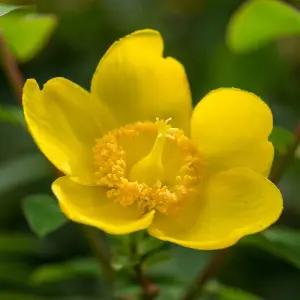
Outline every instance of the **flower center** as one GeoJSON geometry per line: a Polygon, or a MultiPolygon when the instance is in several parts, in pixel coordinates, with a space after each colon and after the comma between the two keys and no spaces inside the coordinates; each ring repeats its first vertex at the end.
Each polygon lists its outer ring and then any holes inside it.
{"type": "Polygon", "coordinates": [[[129,180],[143,182],[149,186],[152,186],[163,177],[164,170],[164,166],[162,161],[162,157],[165,144],[167,138],[175,139],[168,132],[169,127],[167,123],[171,120],[169,119],[165,122],[162,120],[157,120],[158,129],[158,133],[153,147],[150,153],[137,162],[132,168],[129,174],[129,180]],[[148,171],[151,170],[151,172],[148,171]]]}
{"type": "Polygon", "coordinates": [[[140,122],[124,126],[109,132],[96,142],[94,149],[94,154],[96,170],[97,185],[108,187],[107,196],[117,201],[123,206],[137,205],[144,213],[154,209],[163,214],[172,215],[176,214],[180,208],[187,200],[191,199],[195,192],[195,188],[199,183],[201,179],[201,160],[198,151],[192,142],[184,135],[183,131],[177,128],[172,128],[168,121],[158,120],[155,122],[140,122]]]}

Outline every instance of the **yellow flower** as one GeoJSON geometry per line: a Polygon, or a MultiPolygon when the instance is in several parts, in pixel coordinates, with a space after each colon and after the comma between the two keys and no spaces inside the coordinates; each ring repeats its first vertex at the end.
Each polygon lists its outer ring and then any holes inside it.
{"type": "Polygon", "coordinates": [[[63,78],[53,78],[40,90],[34,79],[27,80],[23,94],[25,116],[30,131],[40,149],[55,166],[65,174],[53,183],[52,188],[64,213],[73,221],[94,226],[112,234],[124,234],[145,229],[154,237],[196,249],[215,249],[227,247],[235,243],[243,236],[261,231],[276,221],[282,212],[282,198],[278,188],[266,178],[273,160],[274,148],[267,138],[272,130],[272,114],[268,106],[254,94],[234,88],[221,88],[208,93],[198,104],[193,112],[189,86],[183,66],[172,57],[163,57],[163,40],[158,32],[151,30],[140,30],[114,43],[101,60],[92,79],[91,92],[87,92],[77,85],[63,78]]]}

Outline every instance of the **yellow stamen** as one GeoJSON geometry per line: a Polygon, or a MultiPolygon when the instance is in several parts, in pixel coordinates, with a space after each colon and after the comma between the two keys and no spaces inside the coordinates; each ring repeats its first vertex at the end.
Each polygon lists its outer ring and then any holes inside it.
{"type": "Polygon", "coordinates": [[[149,211],[154,209],[163,214],[172,215],[177,213],[181,206],[186,200],[190,199],[201,179],[200,175],[202,166],[199,154],[192,142],[187,138],[181,130],[172,127],[168,124],[170,120],[164,121],[158,119],[155,123],[149,122],[131,124],[112,131],[108,133],[101,139],[97,140],[94,149],[95,164],[97,168],[96,172],[97,184],[108,187],[107,196],[117,201],[124,207],[128,206],[135,205],[143,212],[149,211]],[[167,171],[168,166],[164,165],[163,157],[163,153],[167,140],[171,141],[171,146],[178,149],[183,163],[174,172],[173,179],[169,180],[165,182],[164,174],[171,174],[167,171]],[[143,143],[142,137],[152,139],[153,135],[157,135],[154,144],[149,154],[137,160],[130,169],[127,164],[128,160],[127,155],[129,151],[135,151],[131,147],[132,141],[143,143]]]}

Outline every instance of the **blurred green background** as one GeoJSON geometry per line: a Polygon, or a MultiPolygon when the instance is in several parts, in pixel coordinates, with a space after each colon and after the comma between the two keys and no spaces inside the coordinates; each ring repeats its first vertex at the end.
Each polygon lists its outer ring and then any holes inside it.
{"type": "MultiPolygon", "coordinates": [[[[138,29],[151,28],[159,30],[165,39],[165,55],[173,56],[184,64],[190,81],[194,104],[213,88],[234,86],[257,93],[271,106],[277,125],[292,131],[300,117],[300,40],[298,35],[278,39],[250,52],[235,54],[226,43],[226,29],[231,17],[244,1],[236,0],[211,1],[207,0],[53,0],[28,1],[5,1],[16,4],[36,4],[38,13],[56,15],[57,25],[41,51],[35,57],[19,62],[25,78],[36,78],[41,85],[53,77],[65,77],[89,89],[90,80],[98,62],[109,46],[117,39],[138,29]]],[[[22,123],[22,118],[17,106],[19,101],[12,91],[4,73],[0,71],[0,104],[12,110],[14,121],[0,120],[0,300],[82,300],[105,299],[105,285],[101,279],[100,270],[80,227],[71,222],[42,238],[38,238],[30,229],[23,213],[23,200],[34,195],[41,198],[51,194],[50,187],[55,175],[54,170],[38,151],[22,123]]],[[[218,276],[219,284],[212,281],[202,299],[244,300],[267,299],[273,300],[300,299],[300,162],[297,158],[280,183],[285,202],[285,210],[277,225],[285,228],[242,241],[232,250],[229,261],[218,276]]],[[[213,253],[186,249],[171,245],[171,255],[163,255],[147,265],[146,272],[161,289],[160,299],[177,299],[182,289],[207,263],[213,253]]],[[[118,291],[122,294],[132,294],[138,287],[132,275],[121,270],[118,283],[118,291]]],[[[300,1],[288,1],[295,7],[300,7],[300,1]]]]}

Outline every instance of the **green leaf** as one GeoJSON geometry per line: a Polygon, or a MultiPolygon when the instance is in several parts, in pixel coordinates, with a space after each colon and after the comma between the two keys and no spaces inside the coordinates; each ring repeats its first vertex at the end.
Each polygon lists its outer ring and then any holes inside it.
{"type": "Polygon", "coordinates": [[[0,261],[0,282],[2,283],[17,284],[24,284],[24,278],[28,278],[30,274],[31,270],[29,265],[24,262],[6,261],[0,261]]]}
{"type": "Polygon", "coordinates": [[[58,283],[67,280],[73,279],[79,277],[99,277],[100,271],[99,264],[95,258],[83,258],[59,263],[53,263],[44,265],[38,268],[31,274],[30,278],[30,282],[35,285],[47,284],[52,283],[58,283]]]}
{"type": "Polygon", "coordinates": [[[227,29],[227,42],[229,47],[235,52],[240,53],[250,51],[258,48],[278,38],[300,34],[300,13],[289,5],[280,1],[272,0],[250,0],[243,4],[233,15],[227,29]]]}
{"type": "Polygon", "coordinates": [[[44,178],[48,177],[53,172],[49,164],[45,159],[40,153],[36,153],[32,154],[29,154],[14,158],[13,160],[0,164],[0,196],[5,193],[15,188],[16,186],[25,185],[44,178]]]}
{"type": "Polygon", "coordinates": [[[169,249],[171,246],[171,244],[157,239],[152,237],[148,235],[145,235],[138,243],[138,254],[141,256],[146,255],[149,253],[156,252],[160,250],[169,249]]]}
{"type": "Polygon", "coordinates": [[[52,33],[56,26],[57,22],[57,18],[53,15],[43,15],[35,14],[31,13],[24,16],[9,14],[4,17],[0,19],[0,28],[5,39],[9,47],[18,61],[24,62],[29,60],[33,58],[44,46],[48,41],[52,33]]]}
{"type": "Polygon", "coordinates": [[[33,6],[24,6],[0,4],[0,27],[1,33],[16,59],[22,62],[32,59],[43,47],[48,41],[57,23],[57,18],[53,15],[43,15],[32,13],[33,9],[33,6]]]}
{"type": "Polygon", "coordinates": [[[28,197],[24,199],[23,208],[24,213],[31,228],[38,236],[42,237],[59,228],[64,225],[67,221],[66,217],[62,213],[57,203],[56,199],[49,195],[34,195],[28,197]]]}
{"type": "Polygon", "coordinates": [[[0,299],[7,300],[99,300],[99,298],[83,296],[72,296],[68,297],[64,296],[56,296],[58,297],[53,296],[49,297],[45,296],[38,296],[27,293],[22,292],[24,293],[13,291],[0,291],[0,299]]]}
{"type": "Polygon", "coordinates": [[[0,4],[0,17],[5,15],[11,12],[18,10],[24,10],[24,9],[26,10],[33,7],[28,6],[15,5],[7,4],[0,4]]]}
{"type": "Polygon", "coordinates": [[[220,300],[261,300],[263,299],[256,296],[254,296],[254,295],[242,290],[234,288],[224,286],[221,288],[220,295],[220,300]]]}
{"type": "Polygon", "coordinates": [[[24,293],[21,293],[13,291],[9,292],[10,291],[3,291],[1,292],[0,293],[0,299],[11,300],[48,300],[47,298],[41,297],[36,296],[24,293]]]}
{"type": "Polygon", "coordinates": [[[293,133],[283,128],[276,126],[275,126],[270,136],[270,140],[273,144],[276,150],[281,154],[285,154],[290,145],[292,144],[294,140],[294,136],[293,133]]]}
{"type": "Polygon", "coordinates": [[[145,259],[144,263],[145,267],[149,267],[163,263],[164,263],[171,260],[172,258],[172,253],[168,250],[163,250],[165,251],[160,251],[156,253],[153,254],[145,259]]]}
{"type": "Polygon", "coordinates": [[[120,253],[127,254],[130,252],[130,240],[129,235],[109,235],[108,237],[110,241],[110,242],[114,244],[114,251],[116,251],[120,253]]]}
{"type": "Polygon", "coordinates": [[[136,262],[137,261],[133,261],[129,254],[120,253],[116,251],[113,253],[112,260],[112,265],[114,270],[116,271],[120,271],[124,269],[132,267],[136,262]]]}
{"type": "Polygon", "coordinates": [[[266,251],[292,264],[298,268],[300,268],[300,231],[287,228],[273,228],[265,231],[260,234],[249,236],[244,238],[240,241],[240,245],[249,245],[257,247],[266,251]]]}
{"type": "Polygon", "coordinates": [[[14,125],[18,125],[25,126],[25,122],[23,113],[21,108],[13,106],[9,106],[5,107],[0,106],[0,122],[6,122],[14,125]]]}
{"type": "Polygon", "coordinates": [[[231,287],[215,282],[211,282],[205,287],[205,291],[210,294],[215,294],[219,296],[218,299],[221,300],[263,300],[263,299],[257,296],[243,290],[237,288],[231,287]]]}
{"type": "Polygon", "coordinates": [[[34,236],[12,232],[0,232],[0,253],[9,254],[26,255],[30,255],[35,254],[37,244],[37,240],[34,236]]]}

